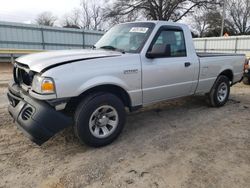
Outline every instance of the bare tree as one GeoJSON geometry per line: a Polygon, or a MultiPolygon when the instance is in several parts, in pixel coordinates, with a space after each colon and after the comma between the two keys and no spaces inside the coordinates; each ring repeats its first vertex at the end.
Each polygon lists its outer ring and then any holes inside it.
{"type": "Polygon", "coordinates": [[[79,28],[77,29],[81,28],[79,21],[80,23],[80,14],[79,10],[75,9],[69,14],[66,14],[63,19],[62,22],[62,26],[66,28],[79,28]]]}
{"type": "Polygon", "coordinates": [[[211,4],[218,4],[220,3],[216,0],[116,0],[113,5],[112,8],[109,8],[110,11],[108,15],[105,16],[109,17],[113,17],[117,15],[127,15],[131,14],[135,12],[142,14],[148,19],[161,20],[167,20],[178,21],[187,15],[191,11],[196,7],[206,7],[210,5],[211,4]]]}
{"type": "MultiPolygon", "coordinates": [[[[213,37],[220,36],[221,34],[221,26],[222,16],[221,7],[219,6],[214,6],[213,9],[200,9],[192,15],[191,25],[193,30],[197,32],[195,33],[198,33],[199,37],[213,37]]],[[[230,35],[233,35],[238,34],[234,31],[236,30],[232,27],[235,26],[226,18],[225,17],[225,22],[223,30],[230,35]]]]}
{"type": "Polygon", "coordinates": [[[120,23],[136,21],[140,20],[144,20],[146,18],[140,15],[138,11],[134,11],[130,12],[127,14],[118,14],[114,12],[113,13],[113,8],[112,6],[108,6],[102,10],[104,10],[104,20],[107,26],[106,27],[108,28],[120,23]]]}
{"type": "Polygon", "coordinates": [[[228,4],[227,9],[230,21],[233,23],[233,26],[232,26],[238,34],[249,34],[250,30],[250,0],[228,0],[228,4]]]}
{"type": "Polygon", "coordinates": [[[55,22],[57,19],[56,15],[55,17],[51,12],[43,12],[39,14],[35,20],[35,21],[38,25],[53,26],[54,26],[55,22]]]}
{"type": "MultiPolygon", "coordinates": [[[[108,26],[110,27],[117,24],[126,22],[130,22],[138,20],[144,20],[145,18],[145,16],[141,14],[141,11],[137,10],[127,12],[126,14],[122,13],[118,10],[113,10],[119,5],[113,4],[118,2],[111,0],[106,0],[105,7],[103,10],[104,19],[108,26]]],[[[119,7],[120,10],[123,7],[119,7]]]]}
{"type": "Polygon", "coordinates": [[[103,20],[102,14],[102,10],[100,6],[101,5],[99,5],[95,3],[94,4],[93,3],[91,7],[92,11],[92,29],[97,30],[98,28],[98,26],[100,26],[103,20]]]}
{"type": "Polygon", "coordinates": [[[103,23],[103,10],[101,6],[102,6],[102,1],[94,0],[91,1],[87,0],[81,0],[79,7],[75,9],[71,12],[65,15],[61,22],[62,27],[78,28],[99,30],[102,29],[103,23]]]}
{"type": "Polygon", "coordinates": [[[194,31],[198,34],[198,37],[204,37],[207,30],[209,26],[208,21],[207,14],[206,10],[202,9],[203,10],[198,10],[192,15],[191,20],[191,26],[194,31]]]}
{"type": "Polygon", "coordinates": [[[81,3],[80,9],[79,9],[81,13],[81,24],[84,29],[90,29],[91,27],[91,12],[90,7],[89,3],[90,5],[89,1],[85,0],[82,0],[81,3]]]}
{"type": "Polygon", "coordinates": [[[87,0],[82,0],[80,6],[80,8],[78,9],[80,13],[80,23],[82,28],[87,29],[95,29],[93,30],[101,29],[101,27],[103,19],[103,10],[101,7],[101,2],[96,0],[89,1],[87,0]]]}

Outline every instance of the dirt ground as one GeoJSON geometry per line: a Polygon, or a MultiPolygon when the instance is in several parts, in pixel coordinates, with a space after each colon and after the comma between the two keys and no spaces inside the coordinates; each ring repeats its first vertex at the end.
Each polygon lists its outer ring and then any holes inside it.
{"type": "Polygon", "coordinates": [[[10,80],[12,76],[11,71],[12,73],[12,64],[10,63],[6,63],[0,62],[0,87],[2,87],[6,86],[6,83],[10,80]]]}
{"type": "Polygon", "coordinates": [[[211,108],[206,105],[203,97],[190,97],[170,102],[159,104],[128,115],[127,123],[123,132],[115,142],[108,146],[97,149],[81,145],[73,135],[71,128],[65,130],[40,147],[32,143],[14,126],[7,111],[6,88],[2,87],[0,89],[0,187],[21,187],[25,188],[32,187],[64,188],[73,187],[96,187],[115,188],[119,187],[158,188],[176,188],[180,187],[195,188],[206,188],[239,187],[246,188],[250,186],[250,86],[239,84],[232,88],[229,102],[223,108],[211,108]]]}

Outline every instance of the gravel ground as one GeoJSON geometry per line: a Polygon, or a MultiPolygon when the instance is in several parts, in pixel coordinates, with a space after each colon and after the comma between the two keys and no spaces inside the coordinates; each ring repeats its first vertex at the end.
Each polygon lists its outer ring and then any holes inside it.
{"type": "Polygon", "coordinates": [[[245,188],[250,186],[250,87],[238,83],[232,90],[229,102],[223,108],[211,108],[206,105],[203,97],[189,97],[174,101],[158,104],[128,115],[127,123],[121,136],[111,145],[97,149],[81,145],[73,135],[71,127],[60,133],[40,147],[32,143],[14,126],[6,108],[7,104],[5,94],[7,88],[0,88],[0,187],[21,187],[25,188],[32,187],[64,188],[73,187],[103,187],[107,188],[132,187],[144,188],[149,187],[156,188],[160,187],[164,188],[183,187],[198,188],[240,187],[245,188]]]}

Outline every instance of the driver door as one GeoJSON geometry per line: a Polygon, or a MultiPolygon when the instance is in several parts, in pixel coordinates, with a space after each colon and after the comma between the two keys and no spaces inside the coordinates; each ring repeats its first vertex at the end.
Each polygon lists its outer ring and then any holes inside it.
{"type": "Polygon", "coordinates": [[[168,29],[162,26],[159,30],[152,42],[148,50],[150,57],[142,57],[142,68],[143,74],[142,78],[143,104],[146,104],[168,99],[175,98],[183,96],[190,95],[192,88],[194,77],[195,67],[192,58],[188,57],[185,42],[184,33],[181,28],[176,28],[168,29]]]}

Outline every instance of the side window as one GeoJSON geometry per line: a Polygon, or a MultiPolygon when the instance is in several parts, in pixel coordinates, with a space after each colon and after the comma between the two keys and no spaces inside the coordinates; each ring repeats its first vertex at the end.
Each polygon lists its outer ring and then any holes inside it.
{"type": "Polygon", "coordinates": [[[177,30],[163,30],[158,36],[154,43],[151,47],[150,51],[157,51],[161,48],[160,52],[165,51],[166,55],[166,57],[185,57],[186,55],[186,49],[184,36],[183,31],[177,30]],[[161,50],[164,48],[166,50],[161,50]]]}

